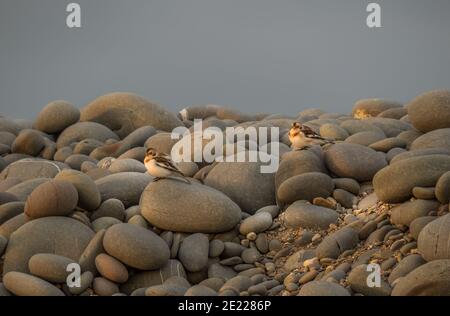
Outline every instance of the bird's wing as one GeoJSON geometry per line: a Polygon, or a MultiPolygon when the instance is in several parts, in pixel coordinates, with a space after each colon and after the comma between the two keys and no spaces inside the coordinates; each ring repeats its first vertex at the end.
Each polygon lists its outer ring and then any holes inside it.
{"type": "Polygon", "coordinates": [[[157,165],[168,170],[178,173],[184,176],[182,172],[176,167],[172,160],[166,157],[162,156],[155,156],[154,159],[157,165]]]}
{"type": "Polygon", "coordinates": [[[305,135],[305,137],[311,138],[324,140],[324,138],[319,135],[310,128],[304,125],[303,125],[301,129],[303,134],[305,135]]]}

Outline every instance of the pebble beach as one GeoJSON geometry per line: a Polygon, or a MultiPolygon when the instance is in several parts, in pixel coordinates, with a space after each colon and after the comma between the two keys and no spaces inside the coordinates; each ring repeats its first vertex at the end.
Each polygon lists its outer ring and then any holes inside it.
{"type": "MultiPolygon", "coordinates": [[[[298,108],[298,113],[292,116],[276,113],[244,113],[230,106],[207,105],[189,106],[179,113],[134,94],[117,92],[98,97],[85,106],[60,100],[49,102],[33,120],[0,117],[0,296],[363,296],[450,296],[450,90],[434,90],[422,94],[405,104],[383,99],[363,99],[348,107],[348,113],[327,113],[317,108],[298,108]],[[177,127],[192,129],[196,119],[202,120],[204,128],[215,127],[224,133],[227,127],[258,127],[277,128],[280,137],[263,139],[265,144],[275,144],[279,151],[272,154],[280,162],[276,172],[261,173],[262,162],[230,162],[186,161],[176,164],[189,182],[168,178],[156,179],[147,170],[144,160],[148,147],[169,155],[177,142],[170,134],[177,127]],[[294,122],[302,124],[330,142],[325,145],[294,149],[288,135],[294,122]],[[79,271],[76,287],[67,281],[79,271]]],[[[249,141],[240,142],[229,140],[224,148],[247,153],[254,150],[249,141]]]]}

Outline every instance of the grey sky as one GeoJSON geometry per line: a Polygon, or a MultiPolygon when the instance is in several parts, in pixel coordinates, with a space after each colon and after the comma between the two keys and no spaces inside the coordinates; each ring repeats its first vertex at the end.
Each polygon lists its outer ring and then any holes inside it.
{"type": "Polygon", "coordinates": [[[357,99],[365,97],[390,98],[405,102],[421,92],[436,88],[450,88],[450,0],[381,0],[383,29],[370,29],[365,26],[367,1],[361,0],[85,0],[72,1],[52,0],[0,0],[0,114],[17,118],[33,118],[44,105],[55,99],[65,99],[81,107],[97,96],[113,91],[132,91],[175,110],[191,104],[213,103],[233,106],[247,112],[264,112],[294,114],[307,107],[318,107],[335,112],[348,112],[357,99]],[[81,4],[83,28],[77,30],[67,28],[65,7],[70,1],[81,4]]]}

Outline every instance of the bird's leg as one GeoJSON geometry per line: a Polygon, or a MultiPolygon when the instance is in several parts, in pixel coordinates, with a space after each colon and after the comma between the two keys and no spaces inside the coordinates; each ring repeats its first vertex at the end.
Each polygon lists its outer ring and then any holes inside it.
{"type": "Polygon", "coordinates": [[[161,177],[155,177],[153,180],[153,182],[156,182],[162,179],[161,177]]]}

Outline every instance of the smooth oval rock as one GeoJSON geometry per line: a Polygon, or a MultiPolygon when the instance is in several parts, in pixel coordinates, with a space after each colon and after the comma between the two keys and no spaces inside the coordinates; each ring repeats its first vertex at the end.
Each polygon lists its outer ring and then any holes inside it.
{"type": "Polygon", "coordinates": [[[342,286],[338,284],[330,282],[320,281],[313,281],[304,285],[300,290],[298,296],[350,296],[349,291],[342,286]]]}
{"type": "Polygon", "coordinates": [[[325,153],[325,162],[330,171],[340,177],[348,178],[352,178],[358,181],[366,181],[371,180],[376,173],[387,165],[386,159],[375,151],[362,145],[342,143],[340,144],[336,144],[330,147],[325,153]]]}
{"type": "Polygon", "coordinates": [[[410,147],[411,150],[428,149],[443,149],[450,150],[450,128],[446,128],[444,129],[440,129],[429,132],[421,136],[414,140],[410,147]]]}
{"type": "Polygon", "coordinates": [[[381,279],[380,286],[370,287],[367,281],[369,277],[371,272],[367,270],[367,265],[363,264],[356,267],[352,269],[349,275],[347,280],[350,286],[355,292],[360,293],[367,296],[390,296],[392,290],[388,283],[381,279]]]}
{"type": "Polygon", "coordinates": [[[369,117],[373,117],[377,116],[383,112],[387,110],[397,108],[401,108],[403,105],[397,102],[393,101],[386,100],[373,98],[374,99],[362,99],[356,102],[353,108],[352,113],[353,116],[360,119],[369,117]]]}
{"type": "Polygon", "coordinates": [[[127,282],[120,287],[121,291],[124,293],[129,294],[135,290],[141,288],[146,288],[155,285],[159,285],[164,283],[168,279],[175,276],[186,278],[186,273],[182,265],[179,261],[175,260],[170,260],[160,269],[149,271],[140,271],[131,276],[127,282]]]}
{"type": "Polygon", "coordinates": [[[208,238],[205,234],[197,233],[189,236],[184,239],[183,240],[178,251],[178,257],[181,262],[187,271],[193,272],[197,272],[202,270],[207,267],[208,262],[209,242],[208,238]]]}
{"type": "Polygon", "coordinates": [[[34,123],[34,128],[38,130],[42,131],[46,133],[53,134],[58,133],[62,131],[66,128],[74,124],[79,121],[80,115],[80,111],[73,105],[66,101],[62,100],[57,100],[48,104],[41,110],[36,119],[34,123]]]}
{"type": "Polygon", "coordinates": [[[285,223],[288,227],[294,228],[327,229],[330,224],[335,224],[338,219],[338,215],[335,211],[328,208],[312,205],[301,201],[297,201],[288,207],[283,215],[283,219],[285,223]]]}
{"type": "Polygon", "coordinates": [[[170,253],[168,246],[160,237],[151,231],[135,225],[127,224],[118,224],[111,227],[107,230],[103,239],[103,244],[104,248],[108,254],[119,260],[127,265],[140,270],[153,270],[163,267],[169,259],[170,253]]]}
{"type": "Polygon", "coordinates": [[[271,227],[272,223],[272,217],[270,213],[266,212],[261,212],[247,218],[241,223],[239,230],[242,235],[246,236],[249,232],[259,233],[263,232],[271,227]]]}
{"type": "Polygon", "coordinates": [[[35,189],[28,198],[26,202],[24,211],[27,216],[32,219],[49,216],[64,216],[69,214],[76,208],[78,201],[78,194],[76,188],[69,182],[61,180],[52,180],[42,184],[35,189]]]}
{"type": "Polygon", "coordinates": [[[144,190],[153,178],[148,174],[133,172],[123,172],[114,174],[103,177],[95,181],[96,184],[99,190],[103,201],[110,199],[118,199],[127,207],[138,205],[142,194],[144,190]]]}
{"type": "Polygon", "coordinates": [[[409,226],[411,222],[420,217],[427,216],[431,212],[437,211],[440,205],[438,201],[432,200],[419,200],[409,201],[395,207],[391,211],[391,223],[398,225],[402,225],[409,226]]]}
{"type": "Polygon", "coordinates": [[[418,237],[418,248],[420,252],[425,260],[430,261],[441,259],[450,259],[450,214],[440,217],[433,221],[427,224],[421,231],[418,237]]]}
{"type": "Polygon", "coordinates": [[[374,176],[373,183],[375,191],[379,199],[388,203],[397,203],[402,202],[408,199],[412,196],[412,189],[417,186],[426,187],[430,187],[434,186],[440,177],[445,173],[450,170],[450,156],[442,155],[430,155],[424,156],[416,157],[399,161],[381,170],[374,176]]]}
{"type": "Polygon", "coordinates": [[[450,172],[446,172],[441,176],[436,184],[435,191],[435,195],[438,200],[443,204],[448,204],[450,201],[450,172]]]}
{"type": "Polygon", "coordinates": [[[78,193],[79,200],[78,201],[78,205],[85,210],[90,211],[97,209],[100,205],[101,201],[101,196],[96,184],[90,177],[83,173],[75,170],[63,170],[56,175],[55,180],[63,180],[72,183],[76,189],[78,193]]]}
{"type": "Polygon", "coordinates": [[[69,168],[68,166],[60,162],[37,159],[26,158],[14,162],[8,165],[0,174],[0,179],[6,179],[11,177],[15,178],[19,178],[23,181],[38,178],[54,178],[61,170],[69,168]]]}
{"type": "Polygon", "coordinates": [[[179,232],[199,233],[217,233],[229,231],[239,223],[241,216],[240,207],[224,194],[208,186],[199,184],[194,182],[190,184],[172,179],[164,179],[150,184],[149,184],[143,193],[140,202],[141,214],[153,225],[161,229],[179,232]]]}
{"type": "Polygon", "coordinates": [[[392,296],[450,296],[450,260],[446,259],[441,260],[435,260],[420,266],[399,280],[392,292],[392,296]]]}
{"type": "Polygon", "coordinates": [[[27,274],[19,272],[10,272],[4,274],[3,279],[3,283],[7,290],[18,296],[64,296],[63,292],[55,286],[48,282],[34,276],[27,274]]]}
{"type": "Polygon", "coordinates": [[[352,249],[356,246],[359,241],[358,232],[354,229],[350,227],[344,227],[330,235],[326,236],[316,249],[316,254],[319,259],[326,258],[331,258],[336,259],[340,254],[346,250],[352,249]]]}
{"type": "Polygon", "coordinates": [[[97,98],[87,105],[81,111],[81,121],[91,121],[103,124],[113,130],[122,138],[128,135],[136,129],[145,126],[149,125],[157,129],[170,132],[175,128],[182,125],[181,121],[172,113],[168,111],[158,104],[151,102],[135,94],[122,92],[114,92],[97,98]]]}
{"type": "Polygon", "coordinates": [[[95,263],[97,270],[101,275],[107,279],[116,283],[125,283],[128,279],[128,272],[125,266],[121,262],[114,258],[106,254],[103,253],[98,255],[95,259],[95,263]]]}
{"type": "Polygon", "coordinates": [[[290,204],[298,200],[306,200],[312,202],[314,198],[319,197],[328,198],[332,193],[334,188],[334,184],[331,178],[327,174],[316,172],[311,173],[306,173],[292,177],[282,183],[277,190],[278,202],[285,204],[290,204]]]}
{"type": "Polygon", "coordinates": [[[417,97],[407,105],[408,115],[409,119],[415,128],[423,132],[427,132],[438,129],[445,128],[450,128],[450,90],[433,90],[425,93],[417,97]]]}
{"type": "Polygon", "coordinates": [[[4,273],[11,271],[28,272],[28,261],[34,255],[40,253],[50,253],[67,257],[73,260],[77,260],[95,233],[90,228],[78,221],[67,217],[44,217],[26,223],[14,232],[10,237],[4,260],[4,273]]]}
{"type": "Polygon", "coordinates": [[[30,259],[28,264],[29,270],[32,274],[45,280],[52,283],[65,283],[70,272],[70,271],[66,271],[70,264],[76,263],[76,261],[66,257],[58,255],[52,254],[41,253],[39,254],[33,255],[30,259]]]}
{"type": "Polygon", "coordinates": [[[27,129],[20,132],[16,138],[11,146],[11,152],[15,153],[19,153],[26,154],[32,156],[37,156],[45,146],[45,143],[43,138],[36,130],[27,129]]]}
{"type": "Polygon", "coordinates": [[[99,141],[104,142],[109,139],[114,139],[118,141],[119,137],[107,127],[101,124],[94,122],[79,122],[68,127],[63,131],[62,131],[57,140],[56,144],[58,149],[83,140],[86,139],[94,139],[99,141]]]}
{"type": "Polygon", "coordinates": [[[274,173],[262,173],[260,168],[264,165],[262,163],[250,162],[222,162],[217,165],[210,171],[205,180],[204,183],[224,193],[236,203],[243,210],[251,214],[255,213],[260,208],[269,205],[275,204],[274,173]]]}

